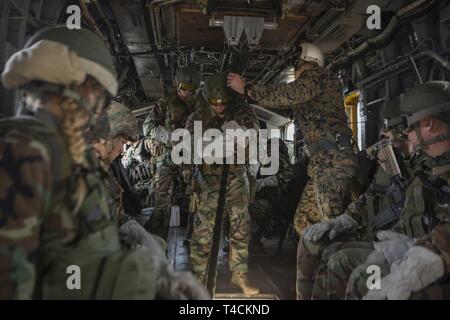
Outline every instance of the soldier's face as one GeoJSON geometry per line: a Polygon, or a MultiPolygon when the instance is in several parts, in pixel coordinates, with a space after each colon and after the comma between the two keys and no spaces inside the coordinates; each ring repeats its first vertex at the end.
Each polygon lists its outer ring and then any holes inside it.
{"type": "Polygon", "coordinates": [[[111,157],[111,160],[113,160],[120,156],[120,155],[123,151],[124,146],[127,142],[127,140],[126,138],[122,136],[119,136],[112,139],[113,149],[112,149],[110,157],[111,157]]]}
{"type": "Polygon", "coordinates": [[[185,90],[178,88],[177,90],[177,94],[179,98],[183,101],[185,101],[190,97],[192,96],[193,92],[189,90],[185,90]]]}
{"type": "MultiPolygon", "coordinates": [[[[418,130],[422,139],[426,142],[436,138],[443,135],[450,133],[450,127],[447,123],[440,119],[436,117],[427,117],[419,121],[418,130]]],[[[448,151],[449,145],[448,147],[449,140],[445,140],[443,141],[436,141],[430,144],[423,147],[423,151],[432,157],[437,157],[448,151]]],[[[415,150],[420,143],[419,137],[415,130],[408,130],[408,140],[414,145],[415,150]]]]}
{"type": "Polygon", "coordinates": [[[225,112],[226,106],[225,104],[218,104],[214,105],[211,105],[211,107],[216,114],[223,114],[225,112]]]}

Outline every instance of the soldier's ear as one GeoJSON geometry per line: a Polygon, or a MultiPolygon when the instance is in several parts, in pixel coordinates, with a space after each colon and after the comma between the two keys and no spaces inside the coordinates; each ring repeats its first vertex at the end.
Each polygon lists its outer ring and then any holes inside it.
{"type": "Polygon", "coordinates": [[[438,124],[436,120],[435,122],[435,118],[431,117],[425,117],[425,118],[421,120],[421,125],[425,131],[429,132],[436,131],[438,124]]]}

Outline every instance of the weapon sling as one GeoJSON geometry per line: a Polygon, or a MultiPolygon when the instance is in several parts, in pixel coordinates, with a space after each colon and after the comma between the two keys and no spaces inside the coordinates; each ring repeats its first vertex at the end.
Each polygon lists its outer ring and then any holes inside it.
{"type": "Polygon", "coordinates": [[[224,163],[221,176],[219,194],[218,203],[216,211],[215,222],[213,230],[212,240],[210,253],[208,261],[206,280],[206,287],[212,298],[214,295],[215,287],[217,272],[216,273],[219,249],[222,232],[223,217],[225,208],[226,197],[227,187],[229,172],[229,165],[224,163]]]}

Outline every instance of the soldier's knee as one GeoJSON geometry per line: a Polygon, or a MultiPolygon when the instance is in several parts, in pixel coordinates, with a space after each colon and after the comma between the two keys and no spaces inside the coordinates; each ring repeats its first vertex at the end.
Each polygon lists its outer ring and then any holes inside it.
{"type": "Polygon", "coordinates": [[[348,257],[345,251],[341,250],[330,255],[327,262],[327,269],[334,273],[342,269],[342,266],[344,266],[348,264],[348,257]]]}
{"type": "Polygon", "coordinates": [[[299,243],[298,252],[302,254],[304,256],[309,256],[320,257],[321,253],[324,249],[324,245],[320,244],[320,243],[307,240],[303,238],[299,241],[299,243]]]}

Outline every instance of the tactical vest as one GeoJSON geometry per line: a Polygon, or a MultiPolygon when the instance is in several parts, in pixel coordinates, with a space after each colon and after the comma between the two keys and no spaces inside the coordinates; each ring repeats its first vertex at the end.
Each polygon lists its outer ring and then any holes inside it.
{"type": "Polygon", "coordinates": [[[397,157],[398,163],[404,178],[394,181],[392,176],[381,167],[383,166],[378,166],[374,179],[369,188],[370,193],[366,193],[366,209],[363,213],[362,220],[362,238],[366,241],[373,241],[377,232],[381,230],[386,230],[390,229],[397,223],[400,218],[405,205],[405,196],[408,179],[414,175],[414,170],[407,165],[412,161],[406,161],[397,157]]]}
{"type": "Polygon", "coordinates": [[[153,299],[155,295],[155,275],[153,262],[145,249],[141,248],[127,249],[120,244],[117,224],[110,216],[108,202],[108,192],[100,179],[98,167],[92,162],[94,157],[89,158],[92,170],[77,170],[73,164],[64,138],[52,121],[36,116],[22,116],[0,120],[0,137],[17,135],[41,143],[50,155],[50,167],[52,171],[52,187],[50,199],[40,215],[41,228],[39,232],[40,243],[36,261],[36,280],[33,298],[44,299],[153,299]],[[88,190],[87,194],[79,210],[75,213],[73,196],[75,189],[75,180],[80,177],[85,180],[88,190]],[[70,289],[70,278],[73,266],[79,271],[81,289],[70,289]],[[59,225],[55,228],[55,221],[59,221],[59,225]]]}
{"type": "Polygon", "coordinates": [[[404,233],[410,237],[417,238],[421,237],[430,232],[438,225],[450,221],[450,214],[449,210],[450,198],[449,186],[450,178],[450,164],[433,167],[429,170],[418,170],[413,181],[409,186],[406,192],[406,198],[405,209],[400,220],[394,227],[395,231],[404,233]]]}
{"type": "MultiPolygon", "coordinates": [[[[391,199],[384,193],[373,190],[366,198],[366,202],[367,204],[366,209],[363,214],[362,221],[363,230],[362,231],[362,237],[369,241],[373,241],[375,237],[376,229],[373,222],[375,217],[380,211],[384,212],[391,209],[392,205],[391,199]]],[[[391,183],[391,176],[380,167],[379,166],[373,182],[369,188],[373,187],[375,185],[384,187],[388,187],[391,183]]],[[[393,225],[389,223],[389,224],[379,229],[388,228],[393,225]]]]}

